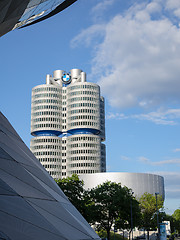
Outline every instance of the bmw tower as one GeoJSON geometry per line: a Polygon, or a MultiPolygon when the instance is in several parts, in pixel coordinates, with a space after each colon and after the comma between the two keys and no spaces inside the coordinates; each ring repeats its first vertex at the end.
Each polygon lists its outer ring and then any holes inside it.
{"type": "Polygon", "coordinates": [[[97,84],[88,82],[86,80],[86,73],[79,69],[73,69],[68,73],[62,70],[58,70],[54,71],[53,76],[49,75],[46,76],[46,84],[37,86],[32,89],[31,122],[31,134],[34,136],[31,140],[30,149],[53,178],[57,179],[70,176],[74,173],[79,175],[80,174],[95,173],[106,172],[106,150],[104,142],[105,140],[105,122],[104,99],[100,94],[100,88],[97,84]]]}

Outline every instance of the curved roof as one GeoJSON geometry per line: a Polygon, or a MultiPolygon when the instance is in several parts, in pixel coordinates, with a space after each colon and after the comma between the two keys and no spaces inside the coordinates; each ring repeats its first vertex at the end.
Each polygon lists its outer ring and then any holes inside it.
{"type": "Polygon", "coordinates": [[[25,27],[36,23],[44,20],[62,11],[68,7],[72,4],[78,0],[15,0],[17,1],[11,0],[5,0],[0,2],[0,37],[13,29],[25,27]]]}

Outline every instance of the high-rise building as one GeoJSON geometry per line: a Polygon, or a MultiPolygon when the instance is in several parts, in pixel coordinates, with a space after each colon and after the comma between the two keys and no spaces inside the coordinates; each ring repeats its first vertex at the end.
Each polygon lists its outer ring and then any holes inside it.
{"type": "Polygon", "coordinates": [[[86,73],[78,69],[72,69],[69,74],[61,70],[54,71],[53,76],[47,75],[45,84],[34,87],[32,90],[31,123],[31,134],[34,136],[31,140],[30,149],[54,179],[70,176],[74,173],[79,174],[97,173],[106,171],[106,151],[105,144],[101,142],[105,141],[105,122],[104,99],[100,94],[100,88],[97,84],[88,82],[86,80],[86,73]]]}

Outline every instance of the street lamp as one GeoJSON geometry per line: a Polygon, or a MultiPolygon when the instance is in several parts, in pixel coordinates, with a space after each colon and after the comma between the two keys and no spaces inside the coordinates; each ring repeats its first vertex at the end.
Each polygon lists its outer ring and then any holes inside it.
{"type": "Polygon", "coordinates": [[[157,203],[157,195],[159,195],[159,193],[157,192],[155,193],[156,201],[156,206],[157,220],[157,224],[158,234],[157,237],[158,235],[157,239],[159,239],[159,215],[157,203]]]}
{"type": "MultiPolygon", "coordinates": [[[[130,202],[131,216],[131,226],[132,240],[133,240],[133,219],[132,206],[132,197],[130,202]]],[[[132,196],[134,193],[135,192],[132,192],[132,196]]]]}

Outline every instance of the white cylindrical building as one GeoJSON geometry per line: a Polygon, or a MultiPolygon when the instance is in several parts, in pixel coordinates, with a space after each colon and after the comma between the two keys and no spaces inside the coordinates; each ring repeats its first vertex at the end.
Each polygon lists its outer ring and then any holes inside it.
{"type": "Polygon", "coordinates": [[[77,83],[73,83],[67,87],[67,129],[69,132],[73,132],[73,130],[80,130],[96,134],[100,133],[100,89],[98,85],[93,83],[83,82],[75,82],[77,83]]]}
{"type": "Polygon", "coordinates": [[[86,73],[79,69],[72,69],[69,73],[59,70],[54,71],[53,78],[51,75],[47,75],[46,80],[46,84],[34,87],[32,91],[31,125],[31,133],[34,137],[31,141],[31,150],[40,161],[42,164],[54,178],[58,178],[70,176],[74,173],[80,174],[89,173],[97,173],[106,171],[106,158],[105,145],[101,142],[105,140],[105,126],[104,103],[104,98],[100,96],[100,87],[94,83],[86,82],[86,73]]]}
{"type": "Polygon", "coordinates": [[[62,93],[61,87],[57,86],[54,86],[50,84],[45,84],[33,88],[32,90],[32,94],[31,115],[31,134],[35,136],[42,135],[55,135],[55,136],[59,135],[62,131],[62,96],[61,91],[62,93]]]}
{"type": "Polygon", "coordinates": [[[164,200],[165,198],[164,183],[164,179],[162,176],[154,174],[144,173],[139,173],[119,172],[107,172],[105,173],[97,173],[85,175],[80,175],[80,179],[83,180],[85,189],[91,189],[98,186],[98,185],[102,184],[107,181],[115,182],[117,183],[121,183],[122,186],[125,186],[129,188],[134,192],[134,196],[138,199],[145,193],[149,193],[155,196],[155,193],[159,192],[159,196],[160,194],[164,200]]]}
{"type": "Polygon", "coordinates": [[[30,146],[31,150],[50,174],[53,178],[57,179],[61,178],[62,172],[61,173],[62,164],[62,160],[61,162],[62,156],[62,152],[61,147],[62,143],[62,139],[56,136],[50,136],[44,135],[46,136],[38,136],[31,139],[31,143],[30,146]]]}
{"type": "Polygon", "coordinates": [[[69,176],[73,174],[78,174],[97,173],[102,172],[101,165],[101,140],[99,136],[89,133],[84,133],[79,134],[75,134],[68,137],[67,138],[67,173],[69,176]]]}

